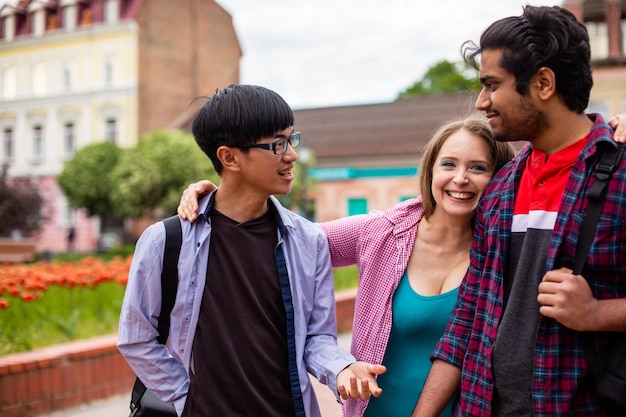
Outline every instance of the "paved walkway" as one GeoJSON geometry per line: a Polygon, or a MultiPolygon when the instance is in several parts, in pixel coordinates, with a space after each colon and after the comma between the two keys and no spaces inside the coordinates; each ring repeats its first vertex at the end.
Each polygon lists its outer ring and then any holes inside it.
{"type": "MultiPolygon", "coordinates": [[[[115,396],[107,399],[101,400],[75,408],[55,412],[50,414],[42,415],[39,417],[110,417],[114,416],[119,417],[129,415],[129,409],[130,391],[127,395],[115,396]]],[[[312,378],[313,385],[315,389],[320,406],[321,412],[323,417],[342,417],[342,410],[331,391],[326,386],[321,384],[316,379],[312,378]]],[[[338,339],[339,343],[344,349],[349,350],[351,338],[351,333],[341,333],[338,339]]]]}

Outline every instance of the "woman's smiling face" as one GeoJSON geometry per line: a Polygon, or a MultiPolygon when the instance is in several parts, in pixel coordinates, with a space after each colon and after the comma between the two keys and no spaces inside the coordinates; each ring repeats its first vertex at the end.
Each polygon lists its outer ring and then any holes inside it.
{"type": "Polygon", "coordinates": [[[443,144],[438,154],[433,168],[432,193],[436,203],[435,212],[441,211],[445,215],[451,217],[460,217],[469,220],[474,216],[480,198],[493,174],[493,162],[488,144],[481,138],[462,128],[450,136],[443,144]]]}

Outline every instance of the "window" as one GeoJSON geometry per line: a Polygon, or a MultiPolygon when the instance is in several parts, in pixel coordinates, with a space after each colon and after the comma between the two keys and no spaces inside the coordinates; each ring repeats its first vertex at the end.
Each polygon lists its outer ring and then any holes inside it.
{"type": "Polygon", "coordinates": [[[46,21],[46,31],[53,31],[57,29],[58,27],[58,18],[55,11],[49,11],[47,12],[46,21]]]}
{"type": "Polygon", "coordinates": [[[80,3],[78,4],[79,10],[79,14],[80,20],[79,25],[82,26],[89,26],[92,22],[92,16],[90,6],[89,4],[80,3]]]}
{"type": "Polygon", "coordinates": [[[112,58],[107,58],[105,59],[104,76],[104,80],[105,86],[109,87],[113,85],[114,71],[114,66],[112,58]]]}
{"type": "Polygon", "coordinates": [[[105,140],[109,142],[116,143],[117,139],[117,130],[116,121],[114,118],[110,118],[106,120],[105,125],[105,140]]]}
{"type": "Polygon", "coordinates": [[[39,162],[43,160],[43,129],[41,125],[34,125],[33,128],[33,135],[32,152],[33,162],[39,162]]]}
{"type": "Polygon", "coordinates": [[[71,71],[69,67],[65,66],[63,69],[63,85],[64,91],[70,91],[72,82],[71,71]]]}
{"type": "Polygon", "coordinates": [[[33,65],[31,74],[32,78],[31,83],[32,81],[32,92],[33,96],[39,97],[45,95],[46,89],[46,79],[45,68],[43,64],[39,63],[33,65]]]}
{"type": "Polygon", "coordinates": [[[133,6],[137,3],[133,0],[118,0],[121,2],[119,7],[120,13],[120,18],[123,19],[129,18],[133,12],[133,6]]]}
{"type": "Polygon", "coordinates": [[[2,97],[6,100],[11,100],[16,98],[17,94],[17,73],[15,67],[9,67],[4,69],[3,73],[2,86],[3,86],[2,97]]]}
{"type": "Polygon", "coordinates": [[[69,122],[64,125],[64,146],[65,156],[70,157],[74,154],[75,146],[76,146],[75,139],[75,127],[73,123],[69,122]]]}
{"type": "Polygon", "coordinates": [[[75,219],[74,212],[69,206],[66,197],[62,196],[59,196],[57,208],[58,217],[58,221],[59,225],[66,227],[70,227],[76,223],[75,219]]]}
{"type": "Polygon", "coordinates": [[[14,155],[13,131],[12,128],[5,128],[3,134],[3,158],[4,162],[9,162],[13,161],[14,155]]]}
{"type": "Polygon", "coordinates": [[[14,14],[15,18],[15,36],[27,35],[31,33],[31,23],[28,14],[23,11],[14,14]]]}
{"type": "Polygon", "coordinates": [[[363,198],[349,198],[348,201],[348,215],[365,214],[367,213],[367,199],[363,198]]]}

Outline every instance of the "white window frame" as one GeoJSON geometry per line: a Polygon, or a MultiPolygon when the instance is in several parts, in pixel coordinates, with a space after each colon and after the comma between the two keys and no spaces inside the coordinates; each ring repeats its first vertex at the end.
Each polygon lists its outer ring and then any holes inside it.
{"type": "Polygon", "coordinates": [[[31,152],[32,158],[33,163],[38,164],[43,162],[45,153],[44,151],[45,147],[44,134],[44,127],[42,123],[37,123],[32,125],[31,134],[32,135],[31,140],[32,148],[31,152]]]}
{"type": "Polygon", "coordinates": [[[77,142],[76,134],[77,130],[76,123],[70,120],[63,123],[63,145],[64,155],[66,159],[71,158],[74,154],[76,150],[77,142]]]}
{"type": "Polygon", "coordinates": [[[14,161],[15,155],[15,149],[14,130],[12,126],[7,126],[2,129],[2,140],[3,162],[6,163],[10,163],[14,161]]]}
{"type": "Polygon", "coordinates": [[[105,141],[113,143],[117,143],[119,139],[118,137],[119,125],[117,117],[106,117],[104,121],[104,137],[105,141]]]}
{"type": "Polygon", "coordinates": [[[115,59],[109,56],[104,58],[104,65],[103,72],[104,84],[107,88],[113,86],[115,78],[115,59]]]}

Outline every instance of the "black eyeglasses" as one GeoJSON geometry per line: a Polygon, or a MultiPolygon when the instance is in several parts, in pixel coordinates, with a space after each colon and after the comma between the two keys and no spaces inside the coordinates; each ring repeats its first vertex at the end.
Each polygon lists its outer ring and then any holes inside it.
{"type": "Polygon", "coordinates": [[[300,132],[293,131],[290,136],[285,138],[281,138],[271,143],[267,144],[257,144],[241,145],[237,147],[244,149],[251,148],[258,148],[267,150],[271,150],[274,154],[279,155],[284,154],[287,150],[289,144],[292,148],[296,148],[300,142],[300,132]]]}

